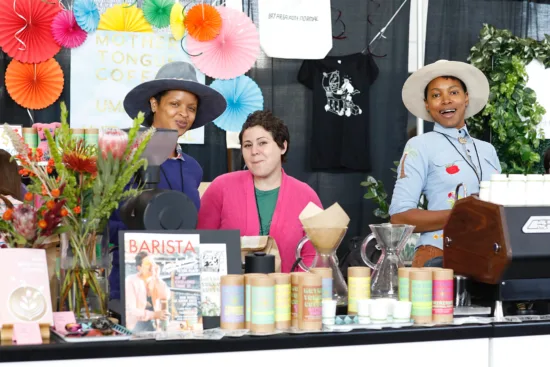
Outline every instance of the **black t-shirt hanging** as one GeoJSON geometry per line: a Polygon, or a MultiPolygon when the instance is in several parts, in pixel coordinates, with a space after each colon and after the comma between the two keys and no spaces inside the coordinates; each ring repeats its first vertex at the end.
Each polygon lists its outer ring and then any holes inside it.
{"type": "Polygon", "coordinates": [[[329,56],[322,60],[304,60],[298,75],[298,81],[313,91],[312,134],[312,144],[310,148],[312,169],[368,171],[371,167],[369,148],[369,89],[378,76],[378,68],[371,55],[359,53],[346,56],[329,56]]]}

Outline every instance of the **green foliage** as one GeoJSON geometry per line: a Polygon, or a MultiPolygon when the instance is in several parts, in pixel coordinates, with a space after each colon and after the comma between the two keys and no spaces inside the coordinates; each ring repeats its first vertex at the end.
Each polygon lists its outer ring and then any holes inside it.
{"type": "Polygon", "coordinates": [[[480,41],[471,48],[468,60],[485,74],[489,80],[490,90],[489,100],[483,111],[468,120],[469,131],[474,137],[481,137],[489,128],[492,133],[492,143],[498,154],[504,173],[542,173],[538,148],[541,141],[542,132],[537,130],[537,126],[541,121],[546,111],[537,101],[535,92],[526,86],[528,79],[525,66],[534,59],[541,61],[545,67],[550,66],[550,36],[546,36],[544,40],[540,42],[529,38],[523,39],[515,36],[508,30],[500,30],[485,23],[480,33],[480,41]]]}

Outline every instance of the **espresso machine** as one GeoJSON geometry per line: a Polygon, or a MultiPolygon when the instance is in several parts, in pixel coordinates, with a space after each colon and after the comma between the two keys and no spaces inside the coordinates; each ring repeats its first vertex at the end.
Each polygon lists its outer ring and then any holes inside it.
{"type": "Polygon", "coordinates": [[[492,307],[495,316],[550,314],[550,207],[526,206],[504,206],[481,200],[476,196],[469,196],[456,202],[444,230],[444,255],[443,266],[454,270],[455,274],[469,278],[470,293],[473,304],[492,307]]]}
{"type": "MultiPolygon", "coordinates": [[[[160,166],[166,160],[176,147],[178,136],[177,130],[157,128],[150,140],[143,154],[148,163],[146,168],[140,170],[137,174],[136,181],[145,188],[139,195],[126,201],[121,207],[120,211],[122,220],[130,230],[165,230],[196,229],[198,215],[197,210],[191,199],[185,194],[179,191],[158,188],[157,186],[160,181],[160,166]]],[[[143,134],[148,129],[142,128],[138,133],[143,134]]]]}

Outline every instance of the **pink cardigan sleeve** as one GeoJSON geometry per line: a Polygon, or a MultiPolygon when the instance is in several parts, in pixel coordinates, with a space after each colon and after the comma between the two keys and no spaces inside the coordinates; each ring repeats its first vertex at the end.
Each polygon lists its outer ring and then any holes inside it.
{"type": "Polygon", "coordinates": [[[220,229],[223,204],[223,185],[219,181],[221,180],[214,180],[209,186],[201,198],[201,204],[198,216],[198,220],[197,229],[210,229],[215,230],[220,229]]]}
{"type": "MultiPolygon", "coordinates": [[[[309,267],[313,261],[313,260],[315,256],[316,252],[312,244],[308,241],[304,246],[302,250],[302,259],[307,266],[309,267]]],[[[312,202],[321,208],[323,208],[322,204],[318,196],[315,191],[311,189],[308,202],[312,202]]],[[[303,232],[303,236],[305,236],[305,232],[303,232]]]]}

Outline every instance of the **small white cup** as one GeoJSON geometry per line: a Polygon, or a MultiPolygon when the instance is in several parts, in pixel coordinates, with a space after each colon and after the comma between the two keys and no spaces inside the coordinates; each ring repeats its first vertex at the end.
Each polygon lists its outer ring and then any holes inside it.
{"type": "Polygon", "coordinates": [[[322,323],[325,325],[334,325],[335,323],[336,309],[337,301],[335,300],[322,300],[322,323]]]}
{"type": "Polygon", "coordinates": [[[359,324],[368,324],[371,322],[370,317],[370,311],[371,305],[373,301],[370,299],[358,299],[357,302],[358,318],[359,324]]]}
{"type": "Polygon", "coordinates": [[[393,322],[396,323],[403,323],[410,322],[411,318],[412,302],[408,301],[399,301],[395,303],[393,310],[393,322]]]}
{"type": "Polygon", "coordinates": [[[386,305],[388,318],[387,318],[389,322],[391,322],[393,317],[393,314],[394,306],[397,302],[397,300],[396,299],[388,298],[380,298],[382,299],[378,299],[378,301],[382,302],[386,305]]]}
{"type": "Polygon", "coordinates": [[[385,299],[376,299],[370,305],[370,318],[373,323],[386,323],[388,316],[388,305],[385,299]]]}
{"type": "Polygon", "coordinates": [[[356,301],[357,303],[357,312],[358,316],[370,317],[370,305],[373,301],[369,299],[360,299],[356,301]]]}

